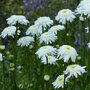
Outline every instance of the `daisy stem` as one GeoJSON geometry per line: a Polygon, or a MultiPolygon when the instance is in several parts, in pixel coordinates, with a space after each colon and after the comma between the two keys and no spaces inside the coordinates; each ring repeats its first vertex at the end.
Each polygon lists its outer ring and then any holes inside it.
{"type": "MultiPolygon", "coordinates": [[[[65,83],[65,73],[64,75],[64,86],[63,90],[66,90],[65,83]]],[[[64,69],[65,69],[65,62],[64,64],[64,69]]],[[[63,70],[63,71],[64,71],[64,70],[63,70]]]]}
{"type": "Polygon", "coordinates": [[[86,56],[85,59],[86,57],[85,61],[86,59],[87,72],[87,76],[88,82],[89,84],[89,76],[88,78],[89,72],[89,55],[88,57],[89,51],[87,45],[87,44],[89,41],[89,27],[88,23],[89,25],[88,21],[88,17],[86,16],[85,29],[85,39],[84,37],[85,41],[84,39],[85,43],[84,41],[85,49],[84,53],[85,51],[86,55],[85,53],[86,56]]]}
{"type": "Polygon", "coordinates": [[[5,90],[5,66],[4,61],[5,63],[4,59],[4,57],[2,62],[3,64],[3,90],[5,90]]]}
{"type": "MultiPolygon", "coordinates": [[[[46,67],[48,75],[49,75],[50,71],[50,69],[48,61],[48,57],[46,57],[47,67],[46,67]]],[[[46,90],[49,90],[49,82],[46,82],[46,90]]]]}
{"type": "Polygon", "coordinates": [[[12,72],[13,78],[12,77],[13,81],[13,89],[17,90],[15,89],[17,89],[16,78],[16,72],[17,66],[16,68],[17,60],[17,50],[18,52],[17,43],[18,38],[17,33],[18,28],[19,30],[19,25],[18,22],[16,26],[17,28],[15,35],[15,40],[13,45],[14,49],[13,51],[14,57],[14,66],[15,70],[12,72]]]}
{"type": "MultiPolygon", "coordinates": [[[[36,82],[35,81],[36,85],[35,89],[39,90],[37,89],[39,89],[39,84],[38,80],[39,82],[38,78],[38,74],[37,70],[38,66],[37,67],[38,63],[37,65],[37,58],[35,54],[34,61],[34,65],[36,70],[35,70],[36,82]]],[[[34,48],[34,55],[37,49],[37,37],[35,33],[34,40],[34,46],[35,50],[34,48]]]]}

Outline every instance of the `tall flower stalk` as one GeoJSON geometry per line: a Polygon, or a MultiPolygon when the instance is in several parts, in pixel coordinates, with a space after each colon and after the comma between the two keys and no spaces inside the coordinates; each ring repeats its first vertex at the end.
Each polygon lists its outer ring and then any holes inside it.
{"type": "Polygon", "coordinates": [[[17,23],[16,27],[17,27],[14,39],[13,46],[13,52],[12,52],[14,56],[13,61],[15,70],[14,68],[14,71],[12,73],[13,77],[12,75],[13,83],[13,88],[16,89],[17,89],[17,80],[16,79],[17,75],[16,70],[17,72],[17,58],[18,50],[17,43],[18,37],[17,32],[19,29],[19,23],[17,23]]]}
{"type": "Polygon", "coordinates": [[[5,59],[4,57],[2,62],[3,64],[3,90],[5,90],[5,70],[6,72],[5,67],[5,59]]]}
{"type": "Polygon", "coordinates": [[[84,52],[85,56],[85,61],[86,59],[85,63],[86,61],[87,70],[87,74],[88,84],[90,82],[89,79],[89,75],[88,77],[89,73],[89,48],[87,47],[87,43],[88,43],[90,39],[89,36],[90,32],[89,31],[89,24],[88,20],[89,20],[87,16],[86,15],[85,26],[85,31],[84,35],[85,33],[84,37],[85,36],[84,40],[84,44],[85,50],[84,48],[85,52],[84,50],[85,54],[84,52]]]}

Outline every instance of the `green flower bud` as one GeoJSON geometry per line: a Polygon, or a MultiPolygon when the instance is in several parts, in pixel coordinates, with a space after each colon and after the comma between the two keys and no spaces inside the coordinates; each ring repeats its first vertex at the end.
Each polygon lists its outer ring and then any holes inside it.
{"type": "Polygon", "coordinates": [[[44,79],[45,81],[49,81],[50,77],[49,75],[44,75],[44,79]]]}

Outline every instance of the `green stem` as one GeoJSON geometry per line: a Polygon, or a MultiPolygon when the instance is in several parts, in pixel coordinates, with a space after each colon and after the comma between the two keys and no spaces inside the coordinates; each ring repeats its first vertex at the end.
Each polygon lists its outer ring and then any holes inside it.
{"type": "MultiPolygon", "coordinates": [[[[38,90],[39,88],[39,81],[38,72],[37,67],[38,69],[38,64],[36,55],[35,55],[34,60],[35,72],[35,77],[36,83],[35,81],[36,87],[34,88],[38,90]]],[[[35,33],[34,40],[34,54],[36,53],[37,49],[37,37],[35,33]]]]}
{"type": "Polygon", "coordinates": [[[14,64],[14,68],[16,69],[12,72],[13,86],[13,89],[16,90],[17,90],[16,77],[16,73],[17,65],[16,67],[17,61],[17,54],[18,50],[17,45],[18,36],[17,35],[17,31],[19,27],[18,28],[19,25],[17,23],[17,30],[16,31],[14,39],[15,38],[14,40],[13,49],[14,61],[13,60],[14,64]]]}
{"type": "MultiPolygon", "coordinates": [[[[64,73],[64,86],[63,90],[66,90],[65,81],[66,83],[65,78],[66,78],[64,73]]],[[[65,69],[65,64],[64,62],[63,72],[65,69]]]]}
{"type": "Polygon", "coordinates": [[[88,23],[89,25],[88,21],[88,17],[86,16],[85,29],[85,41],[84,39],[85,43],[85,54],[86,52],[85,56],[87,57],[85,57],[87,69],[87,81],[88,79],[87,85],[89,82],[89,53],[90,53],[88,49],[87,44],[89,41],[89,33],[90,35],[89,31],[89,27],[88,23]]]}
{"type": "Polygon", "coordinates": [[[3,90],[5,90],[5,66],[4,61],[5,63],[4,57],[2,62],[3,64],[3,90]]]}

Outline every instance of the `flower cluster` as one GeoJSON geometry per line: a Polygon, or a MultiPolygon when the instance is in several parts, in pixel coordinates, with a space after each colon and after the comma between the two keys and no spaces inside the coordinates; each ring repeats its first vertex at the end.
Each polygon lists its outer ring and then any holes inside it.
{"type": "MultiPolygon", "coordinates": [[[[45,44],[45,45],[40,47],[35,54],[38,56],[41,61],[41,63],[45,64],[48,65],[46,64],[52,65],[50,64],[56,65],[57,65],[57,64],[59,60],[63,60],[63,63],[67,63],[67,65],[69,61],[70,62],[75,63],[78,55],[76,49],[73,47],[69,45],[63,45],[58,48],[56,48],[51,44],[54,43],[58,38],[58,37],[57,33],[62,30],[65,30],[65,26],[63,25],[53,25],[53,21],[48,17],[41,17],[39,18],[35,21],[34,25],[30,26],[28,30],[26,32],[27,35],[34,35],[32,36],[36,35],[39,40],[40,44],[41,45],[45,44]]],[[[54,87],[54,88],[58,88],[62,87],[63,89],[64,85],[64,84],[68,83],[70,77],[74,78],[72,77],[78,78],[78,75],[81,75],[86,72],[85,70],[86,66],[82,66],[77,64],[71,64],[73,65],[68,65],[66,68],[66,70],[63,70],[63,74],[58,76],[54,82],[52,82],[52,83],[54,87]]],[[[68,9],[64,9],[59,11],[57,16],[55,18],[58,22],[62,24],[66,24],[67,22],[71,22],[76,18],[75,13],[68,9]]]]}
{"type": "MultiPolygon", "coordinates": [[[[22,15],[13,15],[7,19],[7,24],[11,26],[6,27],[3,31],[2,31],[0,36],[3,38],[11,37],[15,38],[16,42],[17,42],[17,46],[25,47],[29,47],[30,50],[33,46],[35,50],[36,49],[38,48],[34,47],[36,43],[39,48],[36,52],[34,52],[38,57],[38,59],[40,59],[42,64],[46,66],[48,65],[50,66],[52,65],[57,66],[58,63],[58,66],[60,61],[64,64],[62,65],[63,69],[62,71],[63,71],[62,75],[58,75],[58,76],[55,81],[52,82],[52,84],[56,90],[58,88],[63,88],[68,82],[69,84],[69,79],[75,77],[73,78],[78,78],[78,76],[80,76],[86,72],[85,67],[86,69],[86,66],[82,66],[78,64],[74,64],[76,63],[78,54],[77,49],[74,48],[72,44],[72,46],[67,44],[59,45],[57,46],[59,47],[54,46],[56,42],[57,39],[60,38],[58,34],[59,33],[65,31],[66,27],[64,26],[68,23],[66,22],[73,22],[76,17],[75,15],[80,14],[81,14],[82,17],[84,15],[89,17],[90,15],[90,8],[88,8],[90,4],[90,0],[82,0],[79,5],[75,11],[76,12],[74,12],[69,9],[64,9],[60,10],[55,18],[55,20],[59,22],[61,24],[54,25],[54,21],[49,17],[46,16],[40,17],[35,21],[34,20],[34,24],[30,26],[29,27],[26,31],[25,34],[27,36],[21,36],[23,37],[17,36],[21,33],[19,29],[19,25],[26,25],[30,22],[26,19],[26,17],[22,15]],[[29,46],[30,44],[31,46],[31,47],[29,46]],[[66,63],[66,67],[65,65],[66,63]],[[70,64],[71,63],[73,64],[70,64]]],[[[48,74],[44,76],[44,80],[47,81],[51,78],[50,77],[48,74]]],[[[3,59],[3,56],[0,52],[0,61],[4,60],[3,59]]],[[[88,47],[90,48],[90,43],[87,43],[88,47]]]]}
{"type": "MultiPolygon", "coordinates": [[[[69,60],[71,59],[72,62],[75,62],[76,61],[76,57],[78,56],[76,49],[69,45],[63,45],[58,48],[54,48],[54,47],[50,45],[48,45],[53,43],[57,40],[58,36],[57,35],[58,31],[66,29],[65,28],[65,26],[63,25],[55,25],[51,27],[46,22],[47,21],[42,19],[43,24],[42,22],[41,24],[41,16],[40,19],[36,20],[38,21],[37,26],[39,27],[43,27],[41,28],[45,30],[41,30],[41,34],[40,32],[40,28],[37,33],[35,33],[37,31],[36,28],[31,29],[32,26],[28,29],[26,33],[28,34],[32,34],[30,33],[34,32],[35,34],[32,35],[38,34],[39,31],[39,36],[37,35],[41,45],[42,42],[43,44],[44,42],[45,46],[41,46],[37,51],[35,54],[38,55],[39,59],[41,59],[41,63],[46,64],[46,65],[49,64],[49,65],[51,64],[56,65],[56,62],[57,64],[59,60],[63,60],[64,64],[65,63],[71,62],[69,60]],[[47,28],[48,25],[50,27],[47,32],[46,30],[48,29],[47,28]]],[[[69,80],[69,78],[74,77],[76,77],[77,79],[78,75],[80,75],[86,72],[85,70],[85,66],[83,66],[83,67],[77,64],[71,64],[73,65],[68,65],[66,69],[66,71],[65,69],[63,75],[59,75],[53,83],[52,83],[55,88],[59,88],[62,87],[62,88],[64,87],[64,83],[66,84],[69,80]],[[68,76],[65,79],[64,75],[68,76]]],[[[61,21],[59,21],[63,23],[61,24],[66,24],[67,20],[68,21],[72,22],[75,18],[74,13],[67,9],[65,11],[61,10],[66,14],[68,15],[63,17],[66,18],[61,20],[65,20],[63,21],[65,22],[61,21]]],[[[55,18],[59,18],[61,19],[57,19],[60,20],[62,19],[60,17],[62,16],[60,16],[59,16],[55,18]]],[[[33,26],[35,26],[34,24],[33,26]]]]}

